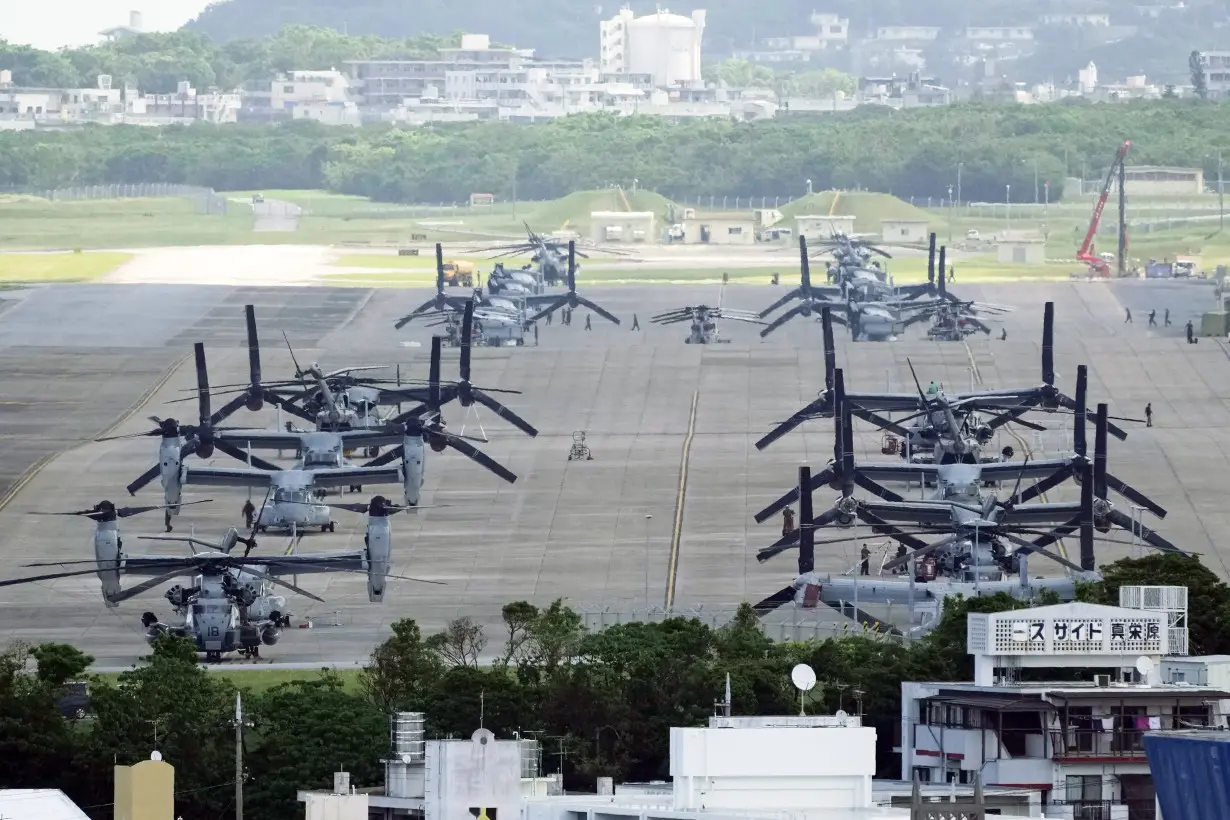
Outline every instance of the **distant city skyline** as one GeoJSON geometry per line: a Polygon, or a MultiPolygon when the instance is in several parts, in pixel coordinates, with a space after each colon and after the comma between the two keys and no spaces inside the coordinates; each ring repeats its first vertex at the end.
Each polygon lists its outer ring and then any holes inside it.
{"type": "MultiPolygon", "coordinates": [[[[86,0],[39,0],[22,6],[20,11],[0,13],[0,39],[14,44],[29,45],[48,50],[94,44],[101,40],[99,31],[128,23],[130,10],[141,11],[143,18],[143,28],[148,31],[167,31],[176,29],[195,17],[214,0],[86,0]]],[[[1,0],[0,7],[15,4],[17,0],[1,0]]]]}

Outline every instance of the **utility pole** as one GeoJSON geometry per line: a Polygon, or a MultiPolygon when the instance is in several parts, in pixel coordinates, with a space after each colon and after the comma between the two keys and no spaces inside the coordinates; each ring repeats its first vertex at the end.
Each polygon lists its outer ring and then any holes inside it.
{"type": "Polygon", "coordinates": [[[235,812],[236,820],[243,820],[243,782],[244,778],[243,767],[243,722],[241,694],[237,693],[236,697],[235,714],[235,812]]]}
{"type": "Polygon", "coordinates": [[[962,199],[962,180],[963,162],[959,162],[957,167],[956,190],[956,199],[957,205],[959,208],[963,200],[962,199]]]}
{"type": "Polygon", "coordinates": [[[948,234],[948,243],[952,245],[953,237],[953,225],[954,213],[953,190],[953,185],[948,185],[947,190],[949,203],[948,234]]]}
{"type": "Polygon", "coordinates": [[[1224,230],[1224,195],[1223,172],[1223,158],[1222,153],[1219,149],[1218,156],[1218,163],[1217,172],[1218,184],[1219,218],[1219,230],[1224,230]]]}
{"type": "Polygon", "coordinates": [[[1128,237],[1127,233],[1126,208],[1126,156],[1120,156],[1118,166],[1118,219],[1119,225],[1117,255],[1118,276],[1122,279],[1126,274],[1128,237]]]}

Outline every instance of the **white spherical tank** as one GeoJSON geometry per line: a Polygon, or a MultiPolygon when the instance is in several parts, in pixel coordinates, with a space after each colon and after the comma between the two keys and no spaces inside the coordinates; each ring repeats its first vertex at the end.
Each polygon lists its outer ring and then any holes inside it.
{"type": "Polygon", "coordinates": [[[655,86],[672,86],[692,84],[700,81],[700,42],[703,29],[694,19],[663,11],[634,19],[628,25],[628,72],[636,74],[652,74],[655,86]]]}

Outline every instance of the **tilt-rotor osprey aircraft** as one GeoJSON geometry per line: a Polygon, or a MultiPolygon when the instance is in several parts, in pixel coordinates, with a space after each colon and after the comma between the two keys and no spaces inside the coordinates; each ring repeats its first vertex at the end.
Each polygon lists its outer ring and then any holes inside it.
{"type": "Polygon", "coordinates": [[[849,328],[853,339],[883,340],[898,336],[907,326],[930,316],[929,312],[945,304],[942,300],[916,302],[912,301],[918,294],[927,290],[927,284],[897,289],[884,280],[882,271],[858,268],[832,286],[812,285],[806,238],[799,236],[801,276],[800,286],[788,292],[758,315],[763,319],[795,299],[800,303],[775,318],[760,333],[764,338],[796,316],[810,316],[826,307],[834,311],[834,321],[849,328]]]}
{"type": "MultiPolygon", "coordinates": [[[[1041,359],[1041,384],[1036,387],[982,391],[973,393],[943,394],[944,405],[957,405],[959,419],[981,409],[994,416],[977,420],[974,425],[975,437],[985,437],[984,426],[992,431],[1010,422],[1035,430],[1046,429],[1021,418],[1032,410],[1048,412],[1076,411],[1076,402],[1056,388],[1054,365],[1054,303],[1048,301],[1044,307],[1041,359]]],[[[923,451],[948,432],[946,414],[934,412],[940,397],[938,391],[921,404],[918,393],[848,393],[845,398],[852,406],[853,415],[878,427],[895,433],[916,444],[915,449],[923,451]],[[876,411],[930,413],[921,424],[909,428],[878,415],[876,411]]],[[[832,418],[834,413],[834,374],[836,367],[836,354],[828,313],[822,311],[821,320],[824,327],[825,386],[816,399],[774,427],[755,444],[761,451],[806,421],[818,418],[832,418]]],[[[1111,422],[1109,432],[1120,440],[1126,439],[1127,433],[1111,422]]]]}
{"type": "Polygon", "coordinates": [[[690,322],[690,333],[685,339],[686,344],[705,344],[724,343],[730,340],[719,337],[716,320],[725,319],[763,325],[766,324],[753,313],[723,308],[725,283],[720,288],[717,308],[705,305],[689,306],[658,314],[652,317],[650,321],[656,324],[669,325],[685,322],[690,322]]]}
{"type": "MultiPolygon", "coordinates": [[[[1096,529],[1107,533],[1113,525],[1130,531],[1161,551],[1181,551],[1149,528],[1117,511],[1106,496],[1110,488],[1163,518],[1167,511],[1107,472],[1107,405],[1098,405],[1094,457],[1091,462],[1086,454],[1085,417],[1085,368],[1078,368],[1077,410],[1074,416],[1075,455],[1069,459],[987,465],[854,464],[851,413],[839,410],[841,420],[835,431],[834,462],[755,516],[760,523],[795,499],[804,504],[802,486],[818,487],[827,482],[842,492],[832,508],[814,519],[803,518],[801,525],[850,527],[859,519],[872,527],[873,532],[889,535],[920,557],[940,550],[938,565],[947,575],[969,581],[996,580],[1019,571],[1016,559],[1031,552],[1045,553],[1041,542],[1025,543],[1022,534],[1046,535],[1035,528],[1046,523],[1058,529],[1076,519],[1081,510],[1068,503],[1026,503],[1067,479],[1091,476],[1096,529]],[[934,480],[940,490],[930,498],[911,502],[877,482],[882,481],[921,481],[934,480]],[[1006,501],[982,495],[981,486],[1014,478],[1016,487],[1006,501]],[[914,536],[934,532],[949,534],[944,541],[928,544],[914,536]],[[879,501],[867,502],[853,497],[856,485],[879,497],[879,501]],[[913,535],[890,525],[903,523],[924,528],[913,535]],[[1044,479],[1023,492],[1019,487],[1024,479],[1044,479]],[[1009,554],[1005,542],[1029,549],[1009,554]]],[[[784,536],[757,556],[763,561],[798,544],[798,531],[784,536]]],[[[1046,556],[1077,571],[1093,570],[1091,555],[1083,556],[1079,567],[1056,555],[1046,556]]],[[[836,382],[839,405],[844,381],[839,369],[836,382]]],[[[896,567],[909,557],[905,556],[887,566],[896,567]]]]}
{"type": "MultiPolygon", "coordinates": [[[[485,299],[479,289],[470,297],[449,296],[444,291],[442,246],[437,243],[437,294],[410,313],[400,318],[394,325],[398,330],[414,319],[425,316],[438,318],[442,314],[463,310],[468,301],[476,302],[474,317],[480,322],[502,325],[512,322],[523,332],[535,322],[562,307],[575,308],[582,305],[617,325],[621,323],[619,319],[592,301],[578,294],[576,290],[576,242],[569,241],[564,280],[568,290],[561,294],[518,295],[506,298],[501,295],[488,295],[485,299]],[[537,308],[537,313],[529,314],[537,308]]],[[[463,340],[473,337],[463,331],[461,335],[463,340]]],[[[483,338],[488,339],[491,334],[485,330],[483,338]]]]}
{"type": "Polygon", "coordinates": [[[191,578],[190,586],[174,585],[164,593],[180,622],[164,623],[151,611],[141,616],[149,643],[166,634],[190,638],[208,662],[219,662],[224,654],[237,651],[248,657],[259,657],[259,646],[276,644],[283,628],[290,625],[284,597],[274,594],[279,586],[319,602],[324,600],[284,577],[335,572],[366,573],[369,602],[381,602],[389,579],[439,584],[444,582],[391,575],[391,531],[387,517],[399,510],[377,495],[368,506],[368,526],[364,549],[314,554],[259,557],[249,555],[257,545],[252,533],[245,537],[231,527],[216,544],[193,537],[146,536],[142,539],[186,542],[194,549],[191,556],[125,555],[114,519],[152,508],[116,510],[109,502],[101,502],[94,510],[80,512],[98,522],[94,561],[39,562],[26,566],[43,567],[91,564],[89,568],[63,571],[0,581],[1,587],[98,574],[105,604],[111,607],[182,576],[191,578]],[[122,590],[120,578],[122,574],[150,577],[136,586],[122,590]],[[231,554],[238,543],[247,545],[242,557],[231,554]]]}
{"type": "MultiPolygon", "coordinates": [[[[1038,474],[1031,465],[955,465],[925,468],[938,472],[945,497],[933,501],[905,502],[889,491],[878,493],[887,501],[867,503],[852,498],[853,484],[877,486],[869,477],[881,467],[869,464],[854,468],[848,455],[841,454],[846,464],[839,478],[843,496],[831,510],[813,518],[811,490],[815,483],[808,467],[801,467],[795,496],[800,501],[800,530],[759,553],[762,562],[797,544],[799,551],[798,576],[792,584],[754,605],[762,616],[792,601],[810,609],[820,602],[846,612],[846,604],[853,602],[853,616],[861,623],[896,633],[896,629],[859,609],[858,602],[909,605],[912,622],[914,606],[924,601],[940,602],[949,595],[976,596],[1005,592],[1029,600],[1042,590],[1051,590],[1063,600],[1073,600],[1078,581],[1099,580],[1094,557],[1095,531],[1108,532],[1112,525],[1129,530],[1154,547],[1167,551],[1182,552],[1157,534],[1115,510],[1106,497],[1107,490],[1118,481],[1105,472],[1108,423],[1105,404],[1098,407],[1094,460],[1081,456],[1081,500],[1079,504],[1021,504],[1026,495],[1016,491],[1005,501],[980,495],[981,474],[1000,467],[1017,469],[1018,478],[1038,474]],[[941,550],[945,564],[967,580],[958,583],[947,579],[918,583],[912,570],[906,582],[818,574],[815,570],[816,529],[857,520],[915,550],[884,565],[892,570],[941,550]],[[1026,557],[1034,552],[1057,561],[1075,572],[1067,578],[1030,580],[1026,566],[1026,557]],[[1045,548],[1078,531],[1080,540],[1080,565],[1076,566],[1045,548]],[[943,535],[943,539],[929,544],[916,537],[920,534],[943,535]],[[1018,580],[1004,580],[1000,570],[1018,569],[1018,580]],[[893,524],[915,524],[919,529],[912,534],[893,524]],[[1002,541],[1018,546],[1010,555],[1002,541]],[[1051,530],[1036,529],[1050,524],[1051,530]]],[[[895,464],[887,469],[917,469],[895,464]]],[[[1081,412],[1077,429],[1082,431],[1084,419],[1081,412]]],[[[825,544],[860,539],[842,538],[825,544]]],[[[1083,432],[1078,435],[1083,449],[1083,432]]]]}

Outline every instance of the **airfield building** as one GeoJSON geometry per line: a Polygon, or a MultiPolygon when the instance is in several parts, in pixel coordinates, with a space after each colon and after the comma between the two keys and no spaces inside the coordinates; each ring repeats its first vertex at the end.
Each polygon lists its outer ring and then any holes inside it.
{"type": "Polygon", "coordinates": [[[686,244],[743,245],[752,245],[755,241],[755,223],[749,212],[748,216],[736,215],[716,215],[710,216],[701,214],[685,219],[682,223],[683,234],[682,242],[686,244]]]}
{"type": "Polygon", "coordinates": [[[796,226],[796,233],[810,241],[828,239],[837,234],[853,234],[855,225],[855,217],[847,215],[813,215],[800,215],[795,218],[796,226]]]}
{"type": "Polygon", "coordinates": [[[1038,265],[1045,264],[1046,258],[1046,244],[1044,239],[1040,237],[1024,236],[1006,236],[1000,238],[997,244],[997,261],[1002,264],[1025,265],[1038,265]]]}
{"type": "Polygon", "coordinates": [[[653,242],[657,239],[655,232],[656,215],[652,212],[595,211],[590,214],[590,239],[598,243],[625,242],[653,242]]]}
{"type": "Polygon", "coordinates": [[[928,238],[928,227],[929,223],[925,220],[903,219],[887,219],[881,221],[881,238],[883,242],[911,243],[926,242],[928,238]]]}

